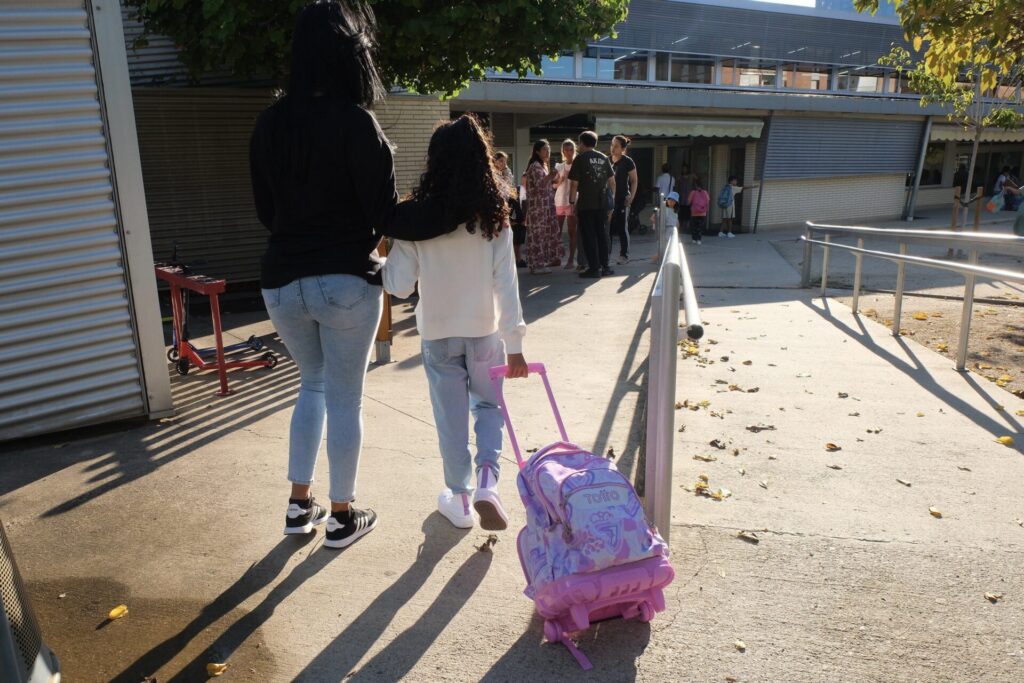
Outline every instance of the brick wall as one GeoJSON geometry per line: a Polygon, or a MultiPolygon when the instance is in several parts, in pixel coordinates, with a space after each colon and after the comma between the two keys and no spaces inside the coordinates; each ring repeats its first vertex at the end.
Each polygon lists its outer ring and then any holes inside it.
{"type": "MultiPolygon", "coordinates": [[[[872,219],[898,219],[902,213],[905,199],[904,183],[906,177],[901,174],[786,180],[766,180],[764,189],[758,227],[800,224],[807,220],[822,221],[872,219]]],[[[756,209],[756,191],[751,196],[752,211],[756,209]]]]}
{"type": "Polygon", "coordinates": [[[415,186],[423,170],[426,153],[430,137],[437,122],[449,119],[449,102],[441,101],[435,96],[390,95],[385,102],[377,106],[375,113],[381,127],[395,148],[395,161],[397,182],[399,193],[403,196],[415,186]]]}

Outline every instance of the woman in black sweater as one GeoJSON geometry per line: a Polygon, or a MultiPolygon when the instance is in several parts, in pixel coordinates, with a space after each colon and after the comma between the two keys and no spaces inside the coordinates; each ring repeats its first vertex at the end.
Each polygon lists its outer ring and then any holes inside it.
{"type": "Polygon", "coordinates": [[[258,217],[271,233],[262,264],[261,285],[269,316],[300,370],[301,384],[291,422],[288,477],[292,485],[284,533],[308,533],[327,520],[326,547],[343,548],[375,528],[376,513],[352,507],[362,438],[361,397],[366,366],[382,310],[381,262],[375,251],[383,235],[409,240],[426,239],[451,231],[460,221],[424,202],[398,202],[391,146],[369,109],[387,93],[374,65],[375,27],[371,9],[361,2],[318,0],[300,12],[293,38],[292,66],[287,94],[260,114],[251,140],[250,159],[253,191],[258,217]],[[326,422],[331,514],[313,500],[309,489],[326,422]]]}

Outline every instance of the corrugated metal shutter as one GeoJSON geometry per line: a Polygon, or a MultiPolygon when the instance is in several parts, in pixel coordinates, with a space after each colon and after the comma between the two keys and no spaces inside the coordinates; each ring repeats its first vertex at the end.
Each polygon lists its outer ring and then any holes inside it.
{"type": "Polygon", "coordinates": [[[920,121],[893,121],[834,118],[774,117],[771,121],[763,178],[802,178],[907,173],[913,170],[919,148],[921,125],[920,121]]]}
{"type": "Polygon", "coordinates": [[[0,441],[145,412],[124,267],[119,222],[116,213],[86,8],[81,0],[0,2],[0,441]]]}
{"type": "Polygon", "coordinates": [[[179,256],[199,272],[234,282],[258,280],[260,259],[266,246],[267,232],[258,222],[252,198],[248,159],[250,137],[257,115],[272,101],[271,92],[262,89],[178,88],[133,88],[133,95],[153,249],[156,260],[169,259],[175,242],[179,244],[179,256]]]}

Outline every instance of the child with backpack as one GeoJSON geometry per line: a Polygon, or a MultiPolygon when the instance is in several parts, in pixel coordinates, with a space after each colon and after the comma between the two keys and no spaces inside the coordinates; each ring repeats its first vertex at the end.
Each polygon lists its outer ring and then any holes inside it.
{"type": "Polygon", "coordinates": [[[709,196],[707,192],[704,188],[699,178],[694,178],[693,183],[693,189],[689,192],[688,202],[690,210],[691,243],[701,246],[701,237],[707,224],[707,215],[710,202],[709,196]]]}
{"type": "Polygon", "coordinates": [[[722,210],[722,229],[718,232],[718,237],[735,238],[732,228],[736,213],[735,196],[741,192],[744,188],[738,185],[738,177],[734,175],[729,177],[727,184],[723,187],[717,199],[717,204],[722,210]]]}
{"type": "Polygon", "coordinates": [[[505,191],[492,165],[491,141],[474,116],[464,115],[438,126],[429,142],[426,170],[412,196],[442,201],[448,223],[459,226],[449,234],[422,243],[396,240],[382,272],[386,290],[400,297],[410,296],[419,281],[419,302],[416,308],[417,328],[422,338],[422,353],[438,435],[446,488],[438,496],[438,510],[457,528],[473,528],[475,509],[483,529],[504,530],[509,522],[497,489],[503,418],[489,373],[490,368],[508,362],[507,377],[526,377],[529,371],[521,350],[526,328],[522,315],[505,191]],[[468,416],[475,418],[476,457],[470,456],[468,416]]]}

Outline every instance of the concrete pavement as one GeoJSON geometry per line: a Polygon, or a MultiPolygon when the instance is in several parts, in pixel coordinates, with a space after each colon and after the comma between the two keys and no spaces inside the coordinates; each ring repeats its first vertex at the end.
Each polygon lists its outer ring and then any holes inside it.
{"type": "MultiPolygon", "coordinates": [[[[235,373],[235,396],[215,399],[213,376],[175,378],[177,417],[157,424],[108,427],[7,446],[0,475],[0,508],[48,638],[74,681],[201,680],[208,661],[228,661],[227,681],[437,680],[850,681],[1017,681],[1024,670],[1022,555],[1024,551],[1024,461],[1019,450],[994,443],[997,435],[1019,435],[1022,401],[994,386],[955,372],[946,359],[797,286],[798,274],[784,256],[788,234],[766,232],[687,248],[708,329],[698,354],[679,362],[677,399],[711,402],[706,408],[678,410],[672,539],[677,579],[667,592],[668,609],[649,625],[609,621],[584,633],[579,643],[596,668],[585,675],[561,646],[541,646],[541,625],[525,596],[512,531],[501,533],[493,554],[478,551],[487,534],[454,530],[433,509],[442,474],[410,306],[398,306],[394,364],[370,369],[364,403],[366,434],[358,497],[382,515],[378,530],[341,554],[322,549],[317,539],[281,539],[287,425],[298,376],[287,358],[272,372],[235,373]],[[733,495],[720,503],[685,491],[701,473],[733,495]],[[103,615],[118,602],[130,605],[129,617],[102,626],[103,615]],[[736,538],[738,530],[757,531],[758,545],[736,538]],[[992,605],[985,592],[1004,596],[992,605]]],[[[613,448],[621,469],[635,473],[640,444],[652,244],[638,240],[634,261],[613,277],[585,285],[567,272],[521,279],[527,323],[526,357],[547,362],[570,436],[601,453],[613,448]]],[[[516,383],[509,394],[521,441],[528,449],[550,441],[555,430],[538,384],[516,383]]],[[[523,522],[509,453],[501,487],[516,530],[523,522]]],[[[272,329],[258,315],[228,320],[239,339],[258,333],[273,343],[272,329]]]]}

